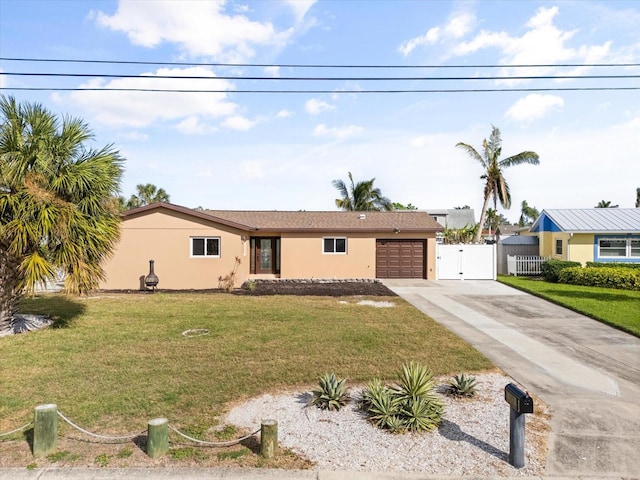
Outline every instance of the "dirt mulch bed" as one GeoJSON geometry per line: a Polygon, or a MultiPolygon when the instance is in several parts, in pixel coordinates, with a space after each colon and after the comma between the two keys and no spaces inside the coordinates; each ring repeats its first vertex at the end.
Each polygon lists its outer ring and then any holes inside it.
{"type": "MultiPolygon", "coordinates": [[[[344,296],[380,296],[389,297],[398,296],[378,280],[346,280],[338,281],[316,280],[256,280],[245,283],[241,288],[229,291],[233,294],[257,296],[276,295],[321,296],[339,297],[344,296]]],[[[171,290],[159,288],[156,292],[175,293],[225,293],[224,289],[178,290],[171,290]]],[[[127,290],[102,290],[101,293],[110,293],[153,294],[153,291],[127,290]]]]}

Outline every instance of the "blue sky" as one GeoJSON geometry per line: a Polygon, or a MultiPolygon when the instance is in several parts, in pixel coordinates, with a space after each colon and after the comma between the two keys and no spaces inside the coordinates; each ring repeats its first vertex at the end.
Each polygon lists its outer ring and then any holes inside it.
{"type": "Polygon", "coordinates": [[[96,134],[96,146],[113,143],[127,160],[121,193],[128,198],[139,183],[152,183],[170,193],[172,204],[217,209],[336,210],[333,179],[346,179],[349,171],[357,181],[376,177],[375,183],[390,200],[427,209],[471,205],[479,215],[482,199],[481,166],[454,145],[466,142],[479,149],[495,124],[502,132],[504,157],[529,149],[540,154],[540,166],[517,166],[504,172],[511,188],[513,207],[503,214],[515,222],[522,199],[538,208],[589,208],[606,199],[623,207],[634,207],[635,189],[640,186],[640,90],[572,91],[510,91],[451,93],[356,93],[363,90],[564,88],[587,87],[640,87],[640,67],[589,67],[585,64],[640,64],[640,3],[633,1],[348,1],[88,1],[0,0],[0,57],[64,59],[280,65],[276,67],[42,63],[0,60],[0,87],[21,101],[38,101],[53,111],[83,117],[96,134]],[[206,89],[220,93],[113,92],[97,91],[19,91],[16,87],[206,89]],[[503,80],[368,81],[363,77],[499,77],[503,80]],[[335,65],[437,66],[421,69],[297,68],[281,65],[335,65]],[[511,79],[515,76],[632,75],[625,79],[511,79]],[[157,75],[235,77],[240,76],[269,77],[275,80],[209,79],[153,79],[157,75]],[[7,75],[15,72],[82,73],[91,77],[34,77],[7,75]],[[324,90],[329,93],[239,93],[251,89],[324,90]],[[339,77],[343,80],[287,81],[284,77],[339,77]],[[513,65],[553,65],[549,67],[508,68],[513,65]],[[124,74],[149,78],[106,78],[124,74]]]}

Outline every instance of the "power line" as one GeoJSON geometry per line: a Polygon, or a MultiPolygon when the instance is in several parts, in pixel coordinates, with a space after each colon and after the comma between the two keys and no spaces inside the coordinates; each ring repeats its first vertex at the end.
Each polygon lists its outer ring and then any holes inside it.
{"type": "Polygon", "coordinates": [[[214,90],[180,89],[112,88],[75,88],[53,87],[0,87],[0,91],[76,91],[125,92],[179,93],[224,93],[231,94],[236,93],[263,94],[384,94],[437,93],[480,93],[503,92],[540,92],[563,91],[633,91],[640,90],[640,86],[636,87],[560,87],[538,88],[534,87],[528,88],[462,89],[400,89],[394,90],[390,89],[372,90],[269,90],[265,89],[255,90],[242,89],[238,90],[214,90]]]}
{"type": "Polygon", "coordinates": [[[638,79],[640,75],[567,75],[515,76],[471,76],[449,77],[283,77],[261,76],[220,76],[190,75],[186,76],[178,75],[150,75],[67,73],[21,72],[0,72],[0,75],[11,76],[43,77],[88,78],[99,78],[154,79],[206,80],[241,80],[264,81],[471,81],[494,80],[547,80],[576,79],[638,79]]]}
{"type": "Polygon", "coordinates": [[[603,63],[581,64],[524,64],[502,65],[497,64],[449,65],[379,65],[331,64],[263,64],[241,63],[213,63],[191,62],[145,61],[107,60],[67,59],[24,58],[16,57],[0,57],[0,61],[28,62],[63,63],[98,64],[137,65],[195,66],[218,67],[247,67],[270,68],[343,68],[348,69],[352,68],[373,69],[418,69],[422,68],[439,69],[445,69],[458,68],[462,69],[473,68],[563,68],[592,67],[639,67],[640,63],[603,63]]]}

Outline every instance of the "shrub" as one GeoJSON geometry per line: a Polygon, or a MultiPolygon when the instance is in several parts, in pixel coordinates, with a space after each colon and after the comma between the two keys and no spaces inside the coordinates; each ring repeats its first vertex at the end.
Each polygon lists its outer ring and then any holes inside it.
{"type": "Polygon", "coordinates": [[[582,263],[573,261],[566,261],[550,259],[542,263],[541,268],[543,277],[545,281],[556,283],[559,281],[559,275],[562,270],[566,268],[575,267],[580,267],[582,263]]]}
{"type": "Polygon", "coordinates": [[[565,269],[560,272],[559,281],[563,283],[578,285],[630,290],[640,290],[640,270],[618,268],[592,267],[578,268],[574,267],[565,269]]]}
{"type": "Polygon", "coordinates": [[[370,382],[364,390],[359,405],[373,424],[380,428],[388,430],[393,433],[399,433],[407,431],[420,431],[431,430],[440,424],[444,410],[444,403],[436,396],[432,372],[426,367],[417,363],[412,362],[404,365],[399,373],[399,380],[394,387],[385,386],[378,378],[370,382]]]}
{"type": "Polygon", "coordinates": [[[319,379],[319,387],[312,391],[313,397],[310,404],[322,409],[334,410],[338,411],[349,401],[349,395],[346,388],[346,378],[338,379],[334,373],[330,374],[326,374],[319,379]]]}
{"type": "Polygon", "coordinates": [[[601,268],[623,268],[636,270],[640,270],[640,263],[634,263],[612,262],[586,262],[586,267],[601,268]]]}
{"type": "Polygon", "coordinates": [[[461,397],[473,397],[476,392],[476,378],[472,376],[468,376],[463,373],[459,374],[461,375],[456,375],[451,382],[447,385],[446,393],[452,396],[461,397]]]}

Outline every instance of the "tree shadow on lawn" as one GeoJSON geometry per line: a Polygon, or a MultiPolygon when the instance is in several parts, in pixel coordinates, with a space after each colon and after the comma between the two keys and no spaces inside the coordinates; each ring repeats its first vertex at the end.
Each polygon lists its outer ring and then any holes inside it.
{"type": "Polygon", "coordinates": [[[19,314],[23,314],[42,315],[52,320],[51,328],[65,328],[71,326],[74,319],[83,314],[86,310],[86,305],[76,301],[62,294],[52,294],[48,295],[23,298],[20,303],[19,308],[19,314]]]}

